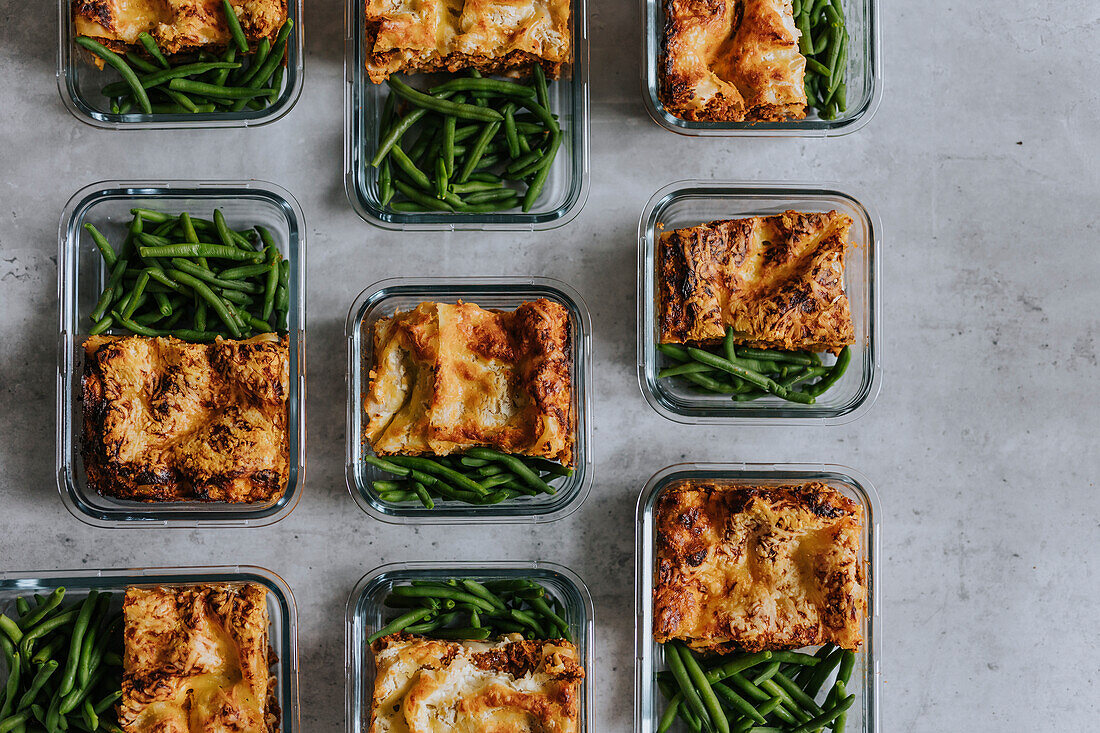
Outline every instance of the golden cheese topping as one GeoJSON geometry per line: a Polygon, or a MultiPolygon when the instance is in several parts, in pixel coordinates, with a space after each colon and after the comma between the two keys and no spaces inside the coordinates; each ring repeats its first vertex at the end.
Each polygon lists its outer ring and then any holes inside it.
{"type": "Polygon", "coordinates": [[[805,58],[799,53],[797,42],[800,35],[794,20],[791,0],[665,0],[666,30],[660,69],[660,95],[665,108],[672,114],[683,119],[698,121],[777,121],[804,118],[807,101],[804,86],[805,58]]]}
{"type": "Polygon", "coordinates": [[[578,686],[585,676],[575,646],[564,640],[547,641],[451,642],[399,634],[378,639],[373,647],[377,666],[369,733],[577,733],[579,716],[578,686]]]}
{"type": "Polygon", "coordinates": [[[571,0],[365,0],[366,68],[372,82],[380,83],[396,72],[456,71],[465,68],[474,68],[491,73],[508,71],[539,63],[551,78],[559,77],[562,65],[572,62],[571,0]]]}
{"type": "Polygon", "coordinates": [[[173,338],[95,336],[86,340],[82,398],[84,415],[82,454],[90,488],[104,495],[143,501],[195,500],[237,502],[269,501],[281,495],[287,486],[289,467],[287,422],[288,368],[288,341],[271,333],[240,341],[219,339],[211,344],[189,343],[173,338]]]}
{"type": "Polygon", "coordinates": [[[274,701],[274,683],[269,676],[268,617],[265,588],[254,584],[236,585],[199,585],[183,587],[128,588],[124,600],[124,670],[118,720],[126,733],[269,733],[278,729],[279,711],[274,701]]]}
{"type": "Polygon", "coordinates": [[[654,638],[659,644],[678,638],[694,648],[719,652],[771,650],[832,643],[854,651],[862,644],[861,624],[867,610],[861,543],[863,508],[837,490],[819,482],[797,485],[747,487],[701,481],[686,481],[665,490],[656,507],[657,561],[654,594],[654,638]]]}
{"type": "Polygon", "coordinates": [[[854,328],[843,280],[851,218],[838,212],[810,213],[786,211],[782,215],[718,221],[662,233],[656,253],[659,338],[661,343],[712,342],[723,338],[727,326],[733,326],[736,342],[764,348],[798,349],[837,352],[854,341],[854,328]]]}
{"type": "Polygon", "coordinates": [[[483,309],[471,303],[423,303],[413,309],[376,322],[370,383],[364,406],[368,419],[364,434],[377,454],[448,454],[476,446],[491,446],[509,453],[540,456],[572,466],[575,428],[572,409],[571,352],[572,337],[568,311],[562,304],[542,298],[506,312],[483,309]]]}

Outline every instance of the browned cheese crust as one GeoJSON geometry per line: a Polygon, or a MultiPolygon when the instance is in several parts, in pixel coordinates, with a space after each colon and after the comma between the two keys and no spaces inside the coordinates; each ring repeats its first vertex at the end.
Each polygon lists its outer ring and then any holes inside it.
{"type": "Polygon", "coordinates": [[[575,426],[572,405],[572,331],[568,310],[561,304],[544,298],[523,304],[513,311],[486,310],[470,303],[449,304],[428,302],[376,322],[369,387],[364,406],[368,419],[364,434],[377,454],[425,454],[446,455],[477,446],[493,447],[509,453],[543,457],[571,466],[574,461],[575,426]]]}
{"type": "Polygon", "coordinates": [[[434,640],[407,634],[397,634],[378,639],[372,647],[377,667],[372,705],[370,733],[434,733],[445,730],[467,733],[577,733],[580,712],[579,687],[585,675],[575,646],[565,640],[539,641],[526,640],[491,642],[434,640]]]}
{"type": "Polygon", "coordinates": [[[717,221],[667,232],[660,236],[656,254],[659,339],[661,343],[707,343],[723,339],[727,325],[733,327],[737,343],[764,348],[801,349],[836,353],[854,341],[854,328],[843,280],[851,218],[838,212],[810,213],[787,211],[781,215],[717,221]]]}
{"type": "Polygon", "coordinates": [[[264,587],[253,584],[234,585],[216,584],[180,587],[128,588],[124,600],[124,670],[121,688],[123,694],[118,707],[120,726],[128,733],[270,733],[279,729],[280,711],[275,698],[276,685],[268,670],[275,660],[268,641],[269,618],[264,587]]]}
{"type": "Polygon", "coordinates": [[[103,495],[138,501],[179,501],[266,502],[281,496],[287,486],[289,467],[287,420],[288,370],[288,341],[268,334],[244,341],[220,340],[212,344],[194,344],[171,338],[93,336],[84,343],[82,455],[89,487],[103,495]]]}
{"type": "Polygon", "coordinates": [[[747,487],[700,481],[687,481],[664,491],[656,507],[656,573],[653,597],[655,640],[661,644],[677,638],[695,649],[724,653],[739,650],[754,652],[832,643],[853,651],[862,644],[861,622],[866,613],[866,592],[861,551],[862,507],[838,491],[819,482],[797,485],[747,487]]]}
{"type": "Polygon", "coordinates": [[[716,122],[775,121],[804,118],[806,109],[804,82],[805,60],[798,51],[799,33],[795,25],[790,0],[664,0],[666,23],[663,49],[659,61],[659,94],[665,109],[674,116],[687,120],[716,122]]]}

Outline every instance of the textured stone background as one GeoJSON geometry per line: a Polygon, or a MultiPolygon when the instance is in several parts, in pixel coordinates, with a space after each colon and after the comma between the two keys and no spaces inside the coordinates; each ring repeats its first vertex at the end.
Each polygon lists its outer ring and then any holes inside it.
{"type": "Polygon", "coordinates": [[[658,468],[684,460],[817,461],[852,465],[870,476],[882,495],[883,730],[1094,730],[1098,705],[1095,622],[1100,504],[1096,490],[1098,281],[1096,213],[1100,202],[1100,98],[1095,81],[1100,9],[1096,2],[885,3],[886,96],[874,121],[860,133],[836,140],[691,140],[660,130],[646,116],[639,94],[639,11],[636,2],[592,2],[592,195],[582,214],[565,229],[537,234],[405,234],[384,232],[366,225],[350,209],[342,189],[343,2],[310,0],[305,22],[308,55],[305,91],[294,112],[274,126],[245,131],[105,133],[79,123],[62,108],[55,85],[56,8],[52,3],[0,0],[0,553],[0,570],[231,563],[261,564],[281,573],[296,593],[300,616],[302,730],[335,732],[343,727],[343,607],[356,579],[380,563],[412,559],[541,558],[570,565],[588,581],[598,606],[598,731],[631,730],[633,506],[640,487],[658,468]],[[53,467],[57,218],[74,191],[100,179],[259,177],[288,187],[303,205],[309,228],[309,469],[305,495],[295,513],[273,528],[249,531],[94,530],[70,516],[57,497],[53,467]],[[384,276],[542,274],[571,282],[588,301],[595,325],[594,443],[598,477],[588,503],[568,520],[535,528],[399,528],[374,522],[354,506],[344,485],[344,318],[355,293],[384,276]],[[635,235],[639,211],[652,192],[672,180],[687,178],[837,180],[877,207],[883,222],[882,281],[885,384],[874,410],[853,425],[827,428],[684,427],[662,420],[642,401],[635,379],[635,235]]]}

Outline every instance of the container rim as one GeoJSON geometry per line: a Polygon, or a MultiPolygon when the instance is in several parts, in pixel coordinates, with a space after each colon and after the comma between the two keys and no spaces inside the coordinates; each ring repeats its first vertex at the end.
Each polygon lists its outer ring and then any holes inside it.
{"type": "Polygon", "coordinates": [[[347,351],[346,377],[347,403],[345,453],[345,483],[356,505],[373,518],[388,524],[446,524],[450,525],[487,523],[538,524],[564,519],[577,511],[589,496],[594,479],[594,466],[592,458],[591,421],[592,323],[588,306],[578,291],[560,280],[542,276],[494,276],[490,277],[392,277],[377,281],[360,292],[352,302],[345,324],[347,351]],[[355,418],[359,412],[356,387],[360,371],[361,347],[357,348],[359,325],[365,310],[386,297],[386,292],[392,288],[416,289],[440,289],[429,297],[449,299],[462,297],[463,292],[485,287],[514,288],[518,286],[536,287],[555,292],[571,306],[571,315],[580,320],[575,325],[577,359],[572,369],[577,395],[577,412],[575,446],[578,450],[578,466],[585,470],[573,499],[556,509],[536,514],[517,514],[499,515],[486,512],[456,515],[449,510],[435,510],[430,514],[394,514],[381,511],[366,496],[358,478],[356,445],[359,437],[355,418]]]}
{"type": "Polygon", "coordinates": [[[662,417],[681,424],[725,424],[733,422],[744,425],[845,425],[861,417],[875,404],[880,393],[884,376],[881,349],[881,307],[879,293],[882,227],[878,213],[871,204],[836,182],[714,180],[684,179],[667,184],[656,191],[646,203],[639,218],[637,255],[638,271],[636,287],[637,313],[637,377],[639,387],[647,403],[662,417]],[[710,414],[698,415],[679,411],[659,400],[651,388],[647,372],[648,338],[654,324],[654,305],[648,296],[651,281],[656,279],[647,257],[657,248],[649,225],[679,193],[696,190],[722,196],[745,197],[768,195],[776,197],[837,197],[843,199],[864,216],[868,230],[868,255],[867,292],[869,325],[866,350],[870,357],[871,368],[866,387],[854,402],[842,407],[838,414],[815,414],[809,410],[803,415],[738,415],[732,409],[721,415],[710,414]]]}
{"type": "Polygon", "coordinates": [[[57,343],[55,476],[63,504],[73,516],[88,525],[103,528],[158,528],[249,527],[266,526],[282,520],[297,507],[304,489],[306,473],[306,273],[307,269],[306,222],[300,205],[290,192],[276,184],[256,179],[223,181],[166,179],[162,180],[106,180],[87,185],[71,196],[61,214],[58,231],[58,339],[57,343]],[[198,504],[190,513],[214,515],[206,517],[173,517],[182,512],[157,512],[155,503],[126,512],[124,518],[117,518],[89,508],[73,482],[76,463],[65,455],[71,432],[68,409],[73,387],[77,326],[69,320],[78,307],[66,285],[75,274],[69,246],[74,222],[97,201],[114,196],[138,196],[150,198],[174,198],[191,196],[203,198],[252,196],[263,198],[286,214],[288,229],[287,254],[293,254],[291,300],[292,312],[297,321],[297,330],[288,332],[290,384],[291,394],[288,398],[288,424],[298,435],[289,448],[297,451],[297,465],[290,465],[296,480],[287,486],[282,498],[268,507],[252,511],[242,510],[218,516],[220,504],[198,504]]]}

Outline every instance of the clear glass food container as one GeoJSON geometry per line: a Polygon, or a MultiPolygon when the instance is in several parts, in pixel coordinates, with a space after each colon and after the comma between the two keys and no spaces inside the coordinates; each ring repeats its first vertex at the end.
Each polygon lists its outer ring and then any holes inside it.
{"type": "Polygon", "coordinates": [[[275,102],[263,110],[219,111],[212,113],[146,115],[142,113],[111,114],[109,100],[99,93],[103,86],[120,78],[108,65],[102,72],[90,60],[91,55],[75,45],[76,36],[71,9],[73,0],[58,0],[59,34],[57,64],[57,84],[63,103],[76,118],[96,127],[110,129],[162,129],[185,128],[251,127],[276,121],[290,111],[300,96],[304,77],[303,0],[288,0],[288,13],[294,24],[287,46],[286,69],[281,94],[275,102]]]}
{"type": "Polygon", "coordinates": [[[593,469],[589,433],[589,399],[588,376],[591,370],[591,319],[586,305],[577,292],[561,281],[540,277],[496,277],[492,278],[392,278],[375,283],[358,295],[351,307],[345,328],[348,345],[347,381],[348,385],[346,480],[353,499],[365,512],[386,523],[411,523],[544,522],[560,519],[574,512],[586,498],[592,482],[593,469]],[[571,375],[575,421],[574,473],[555,484],[556,494],[508,500],[495,505],[481,506],[439,500],[431,511],[416,503],[395,504],[382,501],[372,487],[373,481],[393,477],[364,462],[364,457],[374,454],[364,436],[363,407],[373,360],[374,323],[398,310],[407,311],[426,301],[454,303],[460,300],[490,309],[510,310],[541,297],[561,303],[569,310],[572,332],[571,375]]]}
{"type": "Polygon", "coordinates": [[[66,507],[80,520],[99,527],[142,527],[265,526],[286,517],[298,503],[305,469],[305,272],[305,221],[300,207],[288,191],[267,182],[110,181],[93,184],[77,192],[67,204],[60,220],[58,264],[60,319],[58,344],[56,476],[59,490],[66,507]],[[242,228],[260,225],[267,227],[290,265],[290,309],[288,314],[289,370],[288,420],[289,473],[286,491],[276,500],[267,503],[237,504],[214,502],[137,502],[102,496],[87,487],[81,456],[83,343],[89,329],[89,317],[108,275],[99,252],[82,226],[90,221],[115,245],[123,240],[134,206],[174,213],[185,211],[208,219],[215,207],[221,209],[230,227],[242,228]]]}
{"type": "MultiPolygon", "coordinates": [[[[382,228],[405,230],[540,230],[556,228],[569,222],[581,211],[588,197],[589,179],[589,63],[586,0],[572,0],[574,64],[563,69],[563,78],[549,83],[551,113],[558,114],[563,132],[562,142],[543,189],[530,213],[517,210],[488,213],[400,212],[385,210],[379,200],[378,170],[369,165],[379,143],[377,132],[389,86],[371,83],[365,72],[364,25],[365,3],[361,0],[347,0],[345,36],[345,94],[344,117],[345,190],[352,206],[363,219],[382,228]]],[[[413,86],[421,86],[413,77],[413,86]]]]}
{"type": "MultiPolygon", "coordinates": [[[[275,697],[281,710],[280,733],[297,733],[300,729],[298,685],[298,654],[297,611],[293,594],[283,579],[271,571],[261,567],[236,565],[194,567],[0,572],[0,613],[13,614],[16,597],[30,598],[35,592],[45,596],[58,587],[65,587],[65,603],[85,598],[91,590],[113,593],[111,610],[121,611],[124,593],[128,586],[181,586],[214,583],[256,583],[266,588],[269,619],[269,644],[277,659],[270,671],[276,687],[275,697]]],[[[8,671],[5,661],[0,656],[0,676],[6,677],[8,671]]]]}
{"type": "Polygon", "coordinates": [[[879,393],[882,371],[879,353],[878,255],[881,229],[877,215],[868,205],[831,183],[681,181],[663,187],[649,200],[640,218],[638,248],[638,371],[640,387],[647,401],[660,415],[677,422],[695,424],[737,422],[741,424],[844,424],[857,418],[870,408],[879,393]],[[722,219],[778,214],[791,209],[804,212],[840,211],[853,219],[844,276],[855,332],[850,365],[841,380],[810,405],[791,402],[769,395],[752,402],[735,402],[727,395],[699,392],[689,382],[676,378],[657,379],[658,370],[671,364],[657,349],[655,245],[662,232],[722,219]]]}
{"type": "MultiPolygon", "coordinates": [[[[839,491],[863,507],[864,524],[861,542],[867,589],[867,612],[862,628],[864,642],[857,654],[853,675],[846,690],[857,698],[848,712],[848,731],[876,733],[880,728],[879,687],[879,642],[880,632],[878,569],[880,542],[879,502],[877,492],[865,476],[845,466],[826,464],[700,463],[685,463],[667,467],[651,477],[642,490],[637,504],[636,527],[635,711],[634,733],[654,733],[666,704],[657,686],[656,673],[665,668],[662,647],[653,638],[653,592],[655,568],[655,505],[664,491],[687,480],[702,480],[736,486],[773,486],[817,481],[839,491]]],[[[688,728],[678,719],[671,733],[684,733],[688,728]]]]}
{"type": "Polygon", "coordinates": [[[658,95],[658,72],[665,30],[665,0],[644,0],[642,94],[646,108],[653,120],[669,131],[692,136],[816,137],[839,136],[857,131],[869,122],[878,107],[882,92],[882,68],[878,0],[843,0],[847,29],[850,35],[846,77],[848,109],[832,120],[824,120],[811,111],[806,119],[782,122],[700,122],[681,119],[666,111],[658,95]]]}
{"type": "Polygon", "coordinates": [[[542,561],[519,562],[490,561],[486,562],[412,562],[388,564],[375,569],[362,578],[350,595],[346,611],[345,658],[346,697],[345,733],[366,733],[370,728],[375,672],[375,661],[367,639],[374,631],[382,627],[387,613],[382,603],[393,587],[414,580],[442,580],[461,578],[483,581],[516,578],[528,578],[542,584],[549,596],[559,600],[586,676],[580,687],[578,732],[591,733],[597,730],[594,712],[596,690],[593,603],[588,589],[580,577],[564,566],[542,561]]]}

